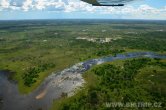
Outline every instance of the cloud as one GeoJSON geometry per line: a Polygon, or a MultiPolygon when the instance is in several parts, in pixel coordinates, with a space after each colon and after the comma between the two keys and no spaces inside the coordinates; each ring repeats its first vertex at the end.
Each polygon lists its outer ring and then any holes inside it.
{"type": "Polygon", "coordinates": [[[34,1],[30,0],[25,0],[25,2],[23,2],[22,9],[25,11],[27,11],[33,7],[32,2],[34,1]]]}
{"type": "Polygon", "coordinates": [[[59,12],[70,13],[74,12],[78,12],[83,13],[81,12],[88,13],[94,13],[98,14],[102,16],[103,14],[107,15],[122,16],[120,17],[131,18],[147,18],[151,17],[152,18],[157,18],[159,15],[161,19],[162,18],[166,19],[166,6],[161,8],[155,8],[150,6],[146,4],[143,4],[139,6],[135,7],[131,5],[127,5],[123,7],[101,7],[91,6],[91,5],[86,3],[79,0],[0,0],[0,11],[8,10],[9,11],[17,11],[15,10],[24,11],[32,11],[39,10],[46,11],[59,12]]]}
{"type": "Polygon", "coordinates": [[[5,9],[5,8],[9,8],[10,4],[8,0],[1,0],[0,2],[0,6],[5,9]]]}
{"type": "Polygon", "coordinates": [[[126,18],[132,18],[141,19],[139,18],[144,19],[160,19],[158,18],[166,19],[166,6],[163,8],[155,8],[145,4],[144,4],[142,5],[141,5],[137,7],[132,6],[128,5],[121,8],[117,7],[102,8],[102,10],[101,14],[109,15],[110,14],[115,16],[119,16],[120,15],[122,19],[123,17],[126,18]]]}
{"type": "Polygon", "coordinates": [[[96,8],[91,6],[91,5],[88,4],[83,2],[69,2],[67,3],[69,4],[64,6],[64,11],[67,12],[76,12],[74,11],[79,12],[77,11],[82,12],[84,11],[85,12],[95,12],[96,10],[95,11],[96,8]]]}

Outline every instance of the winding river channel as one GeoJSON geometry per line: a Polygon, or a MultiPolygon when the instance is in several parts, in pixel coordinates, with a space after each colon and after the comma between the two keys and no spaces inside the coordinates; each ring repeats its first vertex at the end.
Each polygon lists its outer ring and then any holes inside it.
{"type": "Polygon", "coordinates": [[[152,52],[133,52],[129,53],[119,54],[116,56],[112,56],[95,59],[94,59],[79,63],[62,71],[57,73],[53,73],[45,79],[42,83],[37,89],[30,93],[25,95],[23,95],[19,93],[17,83],[14,82],[10,80],[8,80],[7,74],[8,73],[4,71],[0,71],[0,110],[36,110],[40,109],[44,110],[48,110],[51,106],[54,100],[58,100],[62,95],[62,93],[67,93],[69,97],[70,96],[73,95],[75,90],[81,87],[82,87],[85,82],[82,76],[82,72],[83,73],[91,68],[92,66],[106,62],[110,62],[116,60],[120,60],[132,58],[146,57],[151,58],[155,58],[166,59],[166,55],[157,54],[152,52]]]}

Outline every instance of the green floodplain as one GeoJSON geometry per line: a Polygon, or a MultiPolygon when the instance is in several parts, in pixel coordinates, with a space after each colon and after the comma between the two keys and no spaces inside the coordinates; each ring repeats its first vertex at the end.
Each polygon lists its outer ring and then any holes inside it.
{"type": "MultiPolygon", "coordinates": [[[[20,93],[25,94],[29,93],[39,86],[44,79],[51,73],[60,71],[74,64],[91,59],[112,55],[115,56],[120,53],[139,51],[143,51],[154,52],[162,54],[166,54],[166,21],[153,21],[121,20],[31,20],[29,21],[0,21],[0,70],[8,70],[14,73],[10,78],[17,81],[20,93]]],[[[81,89],[73,96],[69,98],[63,95],[62,98],[54,103],[51,109],[54,110],[94,110],[99,109],[103,110],[110,109],[105,107],[104,102],[143,102],[162,102],[162,107],[166,107],[166,60],[145,58],[135,58],[137,59],[120,60],[100,65],[94,67],[83,75],[86,82],[85,86],[81,89]]],[[[117,110],[121,110],[123,108],[114,108],[117,110]]],[[[156,108],[163,110],[166,108],[156,108]]]]}

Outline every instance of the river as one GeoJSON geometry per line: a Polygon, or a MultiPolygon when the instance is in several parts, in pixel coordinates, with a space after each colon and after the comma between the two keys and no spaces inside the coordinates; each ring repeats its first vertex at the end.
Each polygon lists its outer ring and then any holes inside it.
{"type": "Polygon", "coordinates": [[[79,63],[62,71],[57,73],[53,73],[47,77],[37,89],[30,93],[25,95],[23,95],[19,93],[17,83],[13,82],[15,81],[8,80],[7,75],[8,73],[5,71],[0,71],[0,110],[36,110],[40,109],[44,110],[48,110],[51,106],[54,100],[58,100],[62,95],[63,93],[67,93],[69,97],[70,96],[73,95],[75,90],[81,87],[82,87],[85,82],[82,76],[82,72],[83,73],[91,68],[92,66],[106,62],[110,62],[116,60],[120,60],[132,58],[146,57],[151,58],[155,58],[166,59],[166,55],[157,54],[152,52],[133,52],[129,53],[119,54],[115,56],[111,56],[95,59],[94,59],[79,63]]]}

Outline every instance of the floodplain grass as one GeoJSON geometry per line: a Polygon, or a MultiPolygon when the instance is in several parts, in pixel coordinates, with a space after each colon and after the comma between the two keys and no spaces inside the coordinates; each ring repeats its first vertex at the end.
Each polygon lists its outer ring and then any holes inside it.
{"type": "Polygon", "coordinates": [[[19,89],[21,93],[29,93],[39,86],[44,79],[46,77],[53,72],[60,71],[76,63],[84,61],[90,59],[119,54],[120,50],[124,50],[125,52],[146,51],[151,51],[160,53],[165,54],[166,50],[166,40],[165,36],[166,28],[165,22],[156,22],[130,21],[102,21],[90,20],[86,21],[74,20],[66,20],[52,21],[22,21],[0,22],[0,70],[9,70],[15,72],[13,79],[17,81],[19,89]],[[36,82],[30,87],[24,86],[24,81],[22,77],[26,72],[27,68],[35,67],[47,63],[51,63],[56,66],[38,74],[39,76],[36,82]],[[102,38],[113,38],[120,37],[121,39],[114,40],[109,43],[105,43],[103,44],[94,42],[94,43],[83,40],[77,40],[76,37],[102,38]],[[95,54],[99,52],[101,54],[95,54]]]}

